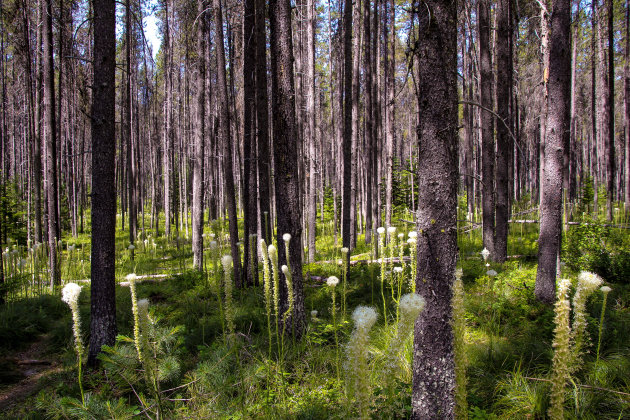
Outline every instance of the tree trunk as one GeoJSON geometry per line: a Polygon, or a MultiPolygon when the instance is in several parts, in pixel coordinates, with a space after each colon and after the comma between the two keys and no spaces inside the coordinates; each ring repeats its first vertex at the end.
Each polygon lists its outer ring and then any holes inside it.
{"type": "Polygon", "coordinates": [[[57,200],[58,193],[57,174],[57,147],[55,111],[55,97],[54,74],[52,28],[52,0],[46,0],[43,15],[43,76],[44,98],[44,122],[46,157],[46,178],[48,221],[48,235],[50,278],[50,288],[60,284],[60,272],[57,255],[57,243],[59,228],[57,200]]]}
{"type": "MultiPolygon", "coordinates": [[[[293,71],[293,52],[291,22],[291,9],[289,0],[270,0],[269,7],[271,36],[270,40],[271,60],[273,126],[275,191],[278,233],[277,244],[283,244],[282,234],[289,233],[291,237],[289,256],[287,256],[283,245],[278,246],[280,264],[288,264],[291,269],[293,286],[294,304],[293,312],[288,322],[287,331],[299,337],[304,330],[306,319],[305,315],[302,273],[302,222],[299,181],[296,162],[298,158],[293,71]]],[[[288,308],[288,304],[286,283],[282,281],[281,294],[281,304],[283,314],[288,308]]]]}
{"type": "Polygon", "coordinates": [[[606,98],[607,102],[606,111],[608,114],[607,121],[608,125],[607,129],[608,135],[606,139],[607,159],[607,185],[608,195],[607,208],[609,221],[613,221],[613,208],[616,197],[615,184],[616,169],[615,148],[615,82],[614,51],[613,0],[607,0],[607,14],[608,26],[607,30],[608,40],[608,64],[607,91],[606,98]]]}
{"type": "Polygon", "coordinates": [[[372,39],[371,30],[372,23],[370,9],[370,1],[364,0],[364,14],[363,18],[364,28],[364,61],[365,83],[365,93],[366,97],[365,106],[365,112],[366,162],[366,220],[365,243],[370,245],[374,227],[373,225],[373,176],[374,168],[373,149],[375,142],[373,118],[373,99],[372,48],[372,43],[377,41],[372,39]]]}
{"type": "Polygon", "coordinates": [[[196,122],[195,139],[193,155],[192,208],[192,231],[193,265],[197,270],[203,270],[203,222],[204,216],[203,195],[204,191],[203,184],[204,175],[205,133],[205,113],[206,65],[205,61],[206,39],[205,0],[197,0],[197,12],[199,16],[197,24],[197,48],[198,56],[197,61],[196,122]]]}
{"type": "Polygon", "coordinates": [[[457,2],[449,0],[435,1],[429,0],[417,8],[418,38],[414,44],[415,49],[418,114],[417,140],[418,144],[418,192],[417,231],[423,238],[418,240],[416,287],[418,292],[426,300],[426,305],[415,324],[412,405],[412,419],[452,419],[454,415],[454,390],[455,382],[451,304],[452,292],[457,254],[457,241],[456,216],[457,212],[458,154],[457,33],[457,2]]]}
{"type": "Polygon", "coordinates": [[[483,221],[483,246],[494,256],[495,219],[494,174],[494,156],[495,147],[493,137],[493,114],[488,111],[493,109],[492,90],[493,79],[490,49],[490,4],[488,0],[480,0],[478,6],[478,20],[480,63],[480,102],[482,106],[481,113],[482,171],[483,221]]]}
{"type": "Polygon", "coordinates": [[[258,223],[261,233],[260,238],[264,239],[267,244],[271,244],[271,237],[270,186],[271,168],[270,161],[268,96],[267,85],[267,59],[266,48],[267,44],[266,35],[266,0],[256,0],[256,27],[255,31],[256,41],[256,110],[257,128],[256,135],[258,150],[258,160],[257,164],[258,176],[258,186],[259,206],[258,223]]]}
{"type": "Polygon", "coordinates": [[[223,20],[220,0],[213,0],[214,11],[216,38],[217,76],[217,96],[219,103],[219,124],[222,143],[223,141],[223,172],[225,187],[225,196],[227,205],[231,251],[234,264],[234,277],[237,287],[242,287],[241,266],[239,247],[238,225],[236,203],[236,195],[232,162],[233,154],[229,109],[227,90],[225,53],[224,49],[223,20]]]}
{"type": "MultiPolygon", "coordinates": [[[[352,100],[353,65],[352,56],[353,17],[352,12],[352,0],[345,0],[344,7],[343,23],[344,33],[344,78],[343,87],[344,91],[343,98],[343,138],[342,142],[343,158],[343,186],[342,209],[342,246],[351,249],[351,232],[352,228],[351,205],[352,183],[352,100]]],[[[350,252],[347,252],[347,259],[349,260],[350,252]]]]}
{"type": "Polygon", "coordinates": [[[593,209],[595,218],[597,217],[598,207],[598,145],[598,116],[596,95],[597,91],[597,40],[598,25],[597,22],[597,1],[591,1],[591,18],[592,28],[591,45],[591,105],[592,151],[588,150],[589,160],[589,171],[593,181],[594,193],[594,204],[593,209]]]}
{"type": "Polygon", "coordinates": [[[92,215],[91,288],[91,307],[90,340],[88,364],[94,366],[97,361],[97,356],[103,345],[114,345],[116,336],[115,267],[116,194],[115,177],[115,56],[116,45],[115,30],[115,2],[111,0],[93,1],[94,19],[94,73],[91,129],[92,133],[92,215]]]}
{"type": "Polygon", "coordinates": [[[163,175],[164,195],[165,235],[168,239],[171,233],[172,205],[172,173],[174,168],[172,167],[171,156],[173,152],[173,126],[172,108],[173,84],[172,75],[173,69],[172,56],[173,52],[171,46],[169,0],[165,0],[164,47],[164,56],[165,78],[164,84],[165,88],[164,113],[163,152],[163,175]]]}
{"type": "Polygon", "coordinates": [[[624,102],[625,144],[625,167],[624,171],[625,179],[625,195],[624,199],[626,211],[630,210],[630,4],[626,1],[625,10],[625,60],[624,71],[624,102]]]}
{"type": "Polygon", "coordinates": [[[317,190],[316,189],[317,178],[316,159],[317,130],[316,125],[315,102],[315,39],[314,35],[315,17],[315,7],[314,0],[308,0],[306,5],[307,9],[306,34],[306,104],[307,124],[308,134],[305,139],[308,143],[309,147],[309,170],[308,185],[309,189],[307,197],[308,219],[308,261],[311,263],[315,261],[316,245],[316,218],[317,214],[316,197],[317,190]]]}
{"type": "Polygon", "coordinates": [[[554,0],[551,20],[551,31],[553,35],[550,46],[549,85],[549,110],[546,137],[546,149],[542,187],[541,214],[537,276],[535,288],[535,294],[538,299],[549,304],[555,302],[555,288],[558,256],[560,249],[562,212],[563,148],[569,128],[570,72],[570,0],[554,0]]]}
{"type": "MultiPolygon", "coordinates": [[[[508,128],[510,121],[510,87],[512,83],[512,74],[508,71],[498,71],[496,81],[497,114],[502,121],[497,121],[496,193],[495,238],[493,259],[498,262],[503,263],[507,258],[508,223],[509,215],[509,159],[513,146],[508,128]]],[[[497,6],[496,60],[498,69],[509,69],[512,58],[510,54],[510,10],[511,0],[499,0],[497,6]]]]}

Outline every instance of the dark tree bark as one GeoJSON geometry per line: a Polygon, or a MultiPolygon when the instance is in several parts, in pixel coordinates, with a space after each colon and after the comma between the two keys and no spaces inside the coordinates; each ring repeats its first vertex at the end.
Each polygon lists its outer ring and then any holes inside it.
{"type": "MultiPolygon", "coordinates": [[[[294,310],[286,330],[294,335],[301,335],[305,326],[305,318],[302,271],[302,222],[300,189],[296,163],[298,158],[293,71],[293,52],[291,22],[291,10],[289,0],[269,0],[272,92],[274,156],[274,168],[275,190],[278,233],[277,244],[283,244],[282,235],[288,232],[291,236],[290,251],[287,257],[283,245],[279,246],[279,264],[287,264],[291,266],[294,300],[294,310]]],[[[281,300],[282,312],[286,311],[288,307],[286,284],[282,280],[281,300]]]]}
{"type": "Polygon", "coordinates": [[[195,139],[193,156],[192,207],[192,231],[193,265],[197,270],[203,270],[203,218],[204,220],[203,192],[205,141],[205,107],[206,99],[205,95],[206,81],[206,65],[205,61],[206,39],[205,0],[197,0],[197,12],[199,16],[197,23],[197,45],[198,57],[197,61],[196,122],[195,139]]]}
{"type": "Polygon", "coordinates": [[[237,287],[242,287],[241,266],[241,261],[238,243],[239,239],[237,214],[236,205],[236,193],[234,179],[232,160],[233,156],[228,96],[227,91],[225,51],[224,50],[223,21],[221,5],[220,0],[213,0],[214,16],[214,21],[216,36],[217,83],[217,98],[219,102],[219,128],[223,145],[223,174],[225,186],[225,198],[228,212],[231,252],[234,264],[234,276],[237,287]]]}
{"type": "Polygon", "coordinates": [[[266,34],[266,0],[256,0],[256,20],[255,24],[256,48],[256,112],[257,126],[256,135],[258,151],[258,159],[257,163],[259,207],[258,222],[261,234],[259,237],[264,239],[270,245],[271,241],[270,184],[270,174],[271,170],[270,163],[269,126],[268,120],[267,63],[266,47],[267,43],[266,34]]]}
{"type": "Polygon", "coordinates": [[[535,295],[540,300],[551,305],[555,300],[555,288],[557,268],[557,261],[560,248],[562,213],[563,151],[564,141],[564,136],[568,134],[570,118],[569,111],[570,89],[570,0],[554,0],[551,18],[551,32],[549,76],[549,107],[546,137],[546,148],[544,168],[544,176],[542,180],[541,218],[540,227],[537,276],[535,288],[535,295]]]}
{"type": "Polygon", "coordinates": [[[125,5],[125,59],[126,63],[125,80],[125,110],[124,125],[126,144],[126,170],[127,198],[129,225],[129,243],[134,245],[136,237],[137,221],[136,203],[135,180],[135,172],[134,155],[132,133],[133,128],[132,111],[133,98],[132,93],[132,36],[133,29],[131,11],[131,0],[126,0],[125,5]]]}
{"type": "Polygon", "coordinates": [[[625,192],[624,201],[627,209],[630,209],[630,4],[626,1],[625,10],[625,55],[624,78],[624,115],[625,133],[624,138],[625,142],[624,173],[625,183],[625,192]]]}
{"type": "MultiPolygon", "coordinates": [[[[343,114],[343,137],[342,141],[343,159],[343,177],[342,218],[342,246],[351,249],[351,232],[352,228],[351,205],[352,183],[352,101],[353,62],[352,59],[352,29],[353,23],[352,0],[345,0],[344,7],[343,23],[344,31],[344,47],[343,114]]],[[[348,262],[351,253],[347,252],[347,256],[348,262]]]]}
{"type": "Polygon", "coordinates": [[[372,39],[371,30],[371,24],[370,1],[364,0],[364,15],[363,19],[364,27],[364,54],[365,88],[366,99],[365,104],[365,114],[366,158],[366,220],[365,241],[366,245],[371,243],[374,226],[373,225],[373,178],[374,167],[373,150],[376,139],[375,138],[373,119],[373,94],[372,53],[372,42],[378,42],[372,39]]]}
{"type": "Polygon", "coordinates": [[[510,87],[512,83],[512,76],[510,72],[503,69],[509,69],[512,58],[510,54],[510,8],[511,0],[499,0],[497,6],[496,60],[498,69],[496,81],[497,115],[504,121],[498,121],[496,129],[497,135],[496,180],[495,237],[493,259],[498,262],[505,262],[507,255],[508,223],[509,215],[509,159],[513,148],[508,127],[510,119],[510,87]]]}
{"type": "Polygon", "coordinates": [[[115,27],[115,0],[110,0],[93,1],[94,25],[94,75],[91,119],[92,141],[92,215],[91,288],[91,310],[90,341],[88,357],[88,364],[94,366],[97,361],[97,356],[103,345],[114,345],[116,336],[115,272],[116,187],[115,182],[115,53],[116,48],[115,27]]]}
{"type": "Polygon", "coordinates": [[[426,306],[415,324],[412,412],[412,419],[448,419],[454,417],[454,391],[455,381],[453,351],[453,335],[451,323],[451,303],[457,252],[456,214],[457,210],[458,153],[457,30],[457,2],[449,0],[437,1],[427,1],[416,10],[418,23],[418,38],[415,43],[415,56],[417,72],[415,78],[419,117],[417,130],[418,152],[418,196],[417,228],[421,237],[418,241],[416,287],[418,292],[426,300],[426,306]]]}
{"type": "Polygon", "coordinates": [[[45,0],[43,15],[43,77],[44,99],[44,124],[46,159],[46,176],[48,231],[50,282],[51,287],[60,284],[60,270],[57,255],[57,241],[59,233],[59,218],[57,202],[58,193],[57,172],[57,145],[55,107],[55,96],[52,27],[52,0],[45,0]]]}
{"type": "Polygon", "coordinates": [[[597,1],[591,1],[591,21],[592,25],[591,48],[591,114],[591,126],[592,132],[591,136],[592,146],[592,152],[588,149],[589,163],[589,170],[590,174],[593,178],[594,196],[594,212],[596,218],[598,205],[598,155],[597,151],[598,135],[597,100],[596,101],[597,87],[597,40],[597,33],[598,29],[597,18],[597,1]]]}
{"type": "Polygon", "coordinates": [[[494,153],[495,149],[493,137],[493,114],[488,111],[493,109],[492,90],[493,80],[490,50],[490,4],[488,0],[480,0],[478,6],[478,28],[480,59],[480,102],[482,106],[481,113],[482,172],[483,220],[483,246],[494,256],[495,219],[494,174],[494,153]]]}

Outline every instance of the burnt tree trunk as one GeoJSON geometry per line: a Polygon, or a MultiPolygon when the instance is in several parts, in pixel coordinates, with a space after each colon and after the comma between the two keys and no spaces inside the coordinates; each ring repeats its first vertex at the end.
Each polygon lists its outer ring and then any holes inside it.
{"type": "Polygon", "coordinates": [[[418,38],[415,43],[416,74],[418,110],[418,195],[417,229],[420,237],[418,241],[416,287],[418,292],[426,300],[426,305],[415,324],[412,405],[412,419],[448,419],[454,416],[454,389],[455,383],[451,305],[457,250],[456,214],[457,209],[458,159],[457,24],[457,2],[453,0],[427,1],[416,10],[418,23],[418,38]]]}
{"type": "Polygon", "coordinates": [[[544,175],[542,181],[541,215],[540,227],[537,277],[535,287],[535,295],[540,300],[551,305],[555,300],[555,288],[558,256],[560,249],[562,215],[563,151],[565,136],[569,134],[570,64],[570,0],[554,0],[551,18],[551,31],[553,35],[550,45],[549,81],[548,86],[549,97],[548,118],[546,137],[546,148],[544,168],[544,175]]]}
{"type": "Polygon", "coordinates": [[[92,142],[92,203],[91,300],[90,342],[88,357],[88,364],[94,366],[97,361],[97,356],[103,345],[114,345],[116,336],[115,269],[116,192],[115,179],[115,55],[116,46],[115,29],[115,0],[110,0],[93,1],[94,23],[94,75],[91,120],[92,142]]]}
{"type": "Polygon", "coordinates": [[[245,0],[244,5],[243,28],[243,121],[243,178],[244,252],[244,275],[246,284],[253,285],[257,264],[254,263],[256,252],[252,252],[252,234],[256,232],[257,205],[256,194],[256,163],[253,157],[255,153],[255,134],[256,116],[254,94],[255,96],[255,54],[256,48],[255,41],[255,0],[245,0]]]}
{"type": "MultiPolygon", "coordinates": [[[[342,210],[342,243],[343,247],[350,249],[351,245],[352,216],[351,211],[352,177],[352,131],[353,127],[352,120],[352,85],[353,77],[352,43],[353,9],[351,0],[345,0],[344,7],[343,23],[344,31],[344,41],[343,48],[344,52],[343,107],[343,137],[342,141],[343,159],[343,187],[342,210]]],[[[350,253],[349,251],[346,256],[349,262],[350,253]]]]}

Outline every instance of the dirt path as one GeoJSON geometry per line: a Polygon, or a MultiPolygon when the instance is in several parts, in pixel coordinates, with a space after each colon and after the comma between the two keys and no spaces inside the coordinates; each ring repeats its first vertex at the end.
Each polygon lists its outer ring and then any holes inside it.
{"type": "Polygon", "coordinates": [[[49,344],[50,336],[45,334],[41,336],[25,350],[12,355],[6,358],[6,361],[15,365],[15,370],[25,378],[16,383],[10,385],[6,388],[0,391],[0,413],[4,412],[33,394],[40,390],[39,382],[41,378],[60,371],[62,367],[58,362],[44,357],[49,344]]]}

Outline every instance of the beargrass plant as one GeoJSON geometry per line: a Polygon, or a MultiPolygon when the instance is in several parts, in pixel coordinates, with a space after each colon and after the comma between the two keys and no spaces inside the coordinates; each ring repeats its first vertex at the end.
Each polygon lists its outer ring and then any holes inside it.
{"type": "Polygon", "coordinates": [[[385,228],[380,226],[377,230],[379,237],[379,247],[381,255],[379,260],[380,266],[380,277],[381,295],[383,307],[383,317],[386,327],[388,322],[387,319],[387,306],[384,291],[386,279],[385,245],[385,228]]]}
{"type": "Polygon", "coordinates": [[[232,266],[233,260],[231,255],[224,255],[221,260],[223,268],[224,276],[225,307],[224,312],[226,321],[228,336],[232,336],[235,332],[234,315],[233,293],[232,270],[232,266]]]}
{"type": "Polygon", "coordinates": [[[269,264],[268,248],[264,239],[260,239],[260,252],[262,257],[263,267],[263,284],[265,304],[267,319],[268,345],[268,352],[269,358],[271,357],[272,341],[272,336],[273,336],[271,324],[272,310],[272,279],[269,264]]]}
{"type": "Polygon", "coordinates": [[[354,324],[354,329],[350,337],[346,350],[346,383],[349,395],[352,395],[358,410],[359,419],[370,419],[370,413],[371,392],[370,381],[370,372],[368,364],[369,354],[369,333],[377,319],[377,313],[373,308],[365,306],[358,306],[353,312],[352,317],[354,324]]]}
{"type": "Polygon", "coordinates": [[[272,269],[273,277],[273,285],[274,307],[276,337],[279,338],[279,318],[280,314],[279,303],[279,293],[280,287],[279,278],[278,255],[276,247],[272,243],[268,248],[268,254],[272,269]]]}
{"type": "Polygon", "coordinates": [[[336,314],[336,309],[335,288],[339,283],[339,279],[335,276],[331,276],[327,278],[327,285],[331,291],[332,299],[332,306],[331,308],[333,320],[333,324],[335,340],[335,352],[336,366],[337,380],[340,381],[339,362],[339,347],[337,327],[336,314]]]}
{"type": "Polygon", "coordinates": [[[571,283],[570,279],[563,279],[558,283],[557,290],[557,300],[554,307],[555,317],[554,321],[555,325],[553,343],[554,353],[552,363],[551,383],[552,383],[550,407],[548,413],[549,417],[553,420],[560,420],[564,419],[565,387],[571,376],[571,370],[572,356],[570,345],[571,330],[569,325],[570,305],[568,296],[571,283]]]}
{"type": "Polygon", "coordinates": [[[576,291],[573,297],[573,322],[571,334],[572,350],[572,372],[578,371],[582,364],[581,354],[588,345],[589,339],[586,329],[587,324],[586,313],[586,302],[589,296],[597,290],[601,285],[603,281],[598,275],[590,272],[583,271],[578,276],[578,282],[576,291]]]}
{"type": "Polygon", "coordinates": [[[603,295],[602,307],[601,311],[600,320],[598,328],[598,341],[596,355],[596,363],[598,362],[600,357],[601,339],[603,330],[603,326],[605,314],[607,299],[608,294],[612,290],[609,286],[604,286],[599,289],[603,295]]]}
{"type": "Polygon", "coordinates": [[[407,241],[410,247],[410,256],[411,276],[409,277],[410,283],[410,289],[413,294],[416,290],[415,278],[416,280],[417,266],[417,262],[416,258],[417,250],[417,231],[410,231],[408,234],[408,239],[407,241]]]}
{"type": "Polygon", "coordinates": [[[466,388],[467,382],[466,371],[467,361],[465,345],[465,312],[464,301],[465,295],[462,278],[463,272],[461,268],[458,268],[455,273],[455,281],[453,287],[452,309],[453,329],[453,339],[455,370],[455,419],[466,419],[468,410],[467,401],[467,392],[466,388]]]}
{"type": "Polygon", "coordinates": [[[77,354],[78,383],[81,395],[82,404],[85,405],[85,397],[82,382],[82,363],[84,352],[84,346],[81,335],[80,316],[79,312],[78,301],[81,291],[81,286],[75,283],[67,283],[62,290],[62,299],[71,309],[73,321],[73,330],[75,345],[75,350],[77,354]]]}

